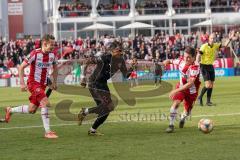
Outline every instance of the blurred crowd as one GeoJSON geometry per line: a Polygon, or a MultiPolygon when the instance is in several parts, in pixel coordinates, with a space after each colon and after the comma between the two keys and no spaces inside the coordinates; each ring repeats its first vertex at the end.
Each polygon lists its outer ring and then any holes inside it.
{"type": "MultiPolygon", "coordinates": [[[[61,3],[58,9],[61,16],[64,17],[88,16],[90,15],[91,9],[90,0],[88,3],[80,0],[74,0],[70,1],[61,3]]],[[[99,3],[97,7],[98,13],[101,15],[124,15],[129,13],[130,6],[128,0],[122,1],[114,0],[109,3],[101,3],[101,0],[99,3]]],[[[167,1],[165,0],[151,0],[153,1],[145,0],[141,0],[143,1],[138,1],[136,4],[136,9],[138,10],[139,14],[161,14],[166,12],[168,7],[167,5],[167,1]]],[[[191,0],[173,0],[173,7],[176,11],[178,13],[189,12],[204,11],[205,7],[205,2],[203,1],[191,0]],[[201,10],[197,10],[198,7],[201,10]]],[[[240,1],[238,0],[212,0],[210,5],[212,8],[212,12],[240,12],[240,1]]]]}
{"type": "MultiPolygon", "coordinates": [[[[166,59],[172,59],[177,58],[182,55],[186,46],[191,46],[197,48],[199,48],[201,44],[206,43],[208,38],[208,33],[193,33],[190,35],[175,34],[174,36],[170,36],[162,32],[157,34],[153,37],[145,37],[141,35],[137,35],[134,39],[127,38],[115,37],[107,35],[101,36],[98,40],[89,38],[83,39],[79,37],[79,38],[75,40],[71,39],[67,40],[63,40],[60,42],[56,42],[55,47],[55,51],[59,52],[59,58],[66,59],[76,59],[87,56],[91,56],[107,52],[107,47],[113,40],[121,41],[123,45],[123,54],[126,60],[135,58],[148,61],[151,61],[156,58],[159,58],[160,62],[166,59]]],[[[25,57],[34,49],[40,47],[40,40],[27,39],[14,41],[5,42],[0,37],[0,67],[4,67],[9,68],[16,66],[21,63],[25,57]]],[[[240,35],[236,36],[232,45],[237,55],[240,56],[240,35]]],[[[218,53],[218,58],[226,58],[231,56],[229,50],[223,47],[218,53]]],[[[216,41],[221,41],[228,36],[221,33],[216,33],[216,41]]]]}

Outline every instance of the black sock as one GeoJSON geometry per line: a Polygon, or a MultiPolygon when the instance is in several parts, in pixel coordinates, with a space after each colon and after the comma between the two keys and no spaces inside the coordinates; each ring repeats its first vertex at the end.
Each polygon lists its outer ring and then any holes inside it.
{"type": "Polygon", "coordinates": [[[213,88],[212,90],[212,88],[208,88],[207,93],[207,102],[211,102],[211,97],[213,88]]]}
{"type": "Polygon", "coordinates": [[[209,89],[205,87],[203,87],[201,93],[199,97],[199,99],[203,99],[202,98],[207,90],[209,89]]]}
{"type": "Polygon", "coordinates": [[[92,128],[96,130],[101,124],[103,124],[109,115],[109,114],[102,116],[96,119],[96,120],[92,126],[92,128]]]}

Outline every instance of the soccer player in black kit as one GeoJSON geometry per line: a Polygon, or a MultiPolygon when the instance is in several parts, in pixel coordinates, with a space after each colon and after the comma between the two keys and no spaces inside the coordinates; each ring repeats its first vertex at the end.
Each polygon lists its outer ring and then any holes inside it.
{"type": "Polygon", "coordinates": [[[85,119],[87,115],[92,114],[97,114],[97,118],[88,132],[88,135],[98,136],[102,136],[103,134],[99,132],[97,132],[98,127],[105,122],[105,121],[109,115],[110,112],[114,110],[115,106],[111,98],[110,90],[109,89],[107,84],[107,80],[111,78],[118,70],[120,70],[125,78],[129,77],[132,70],[131,67],[128,71],[125,62],[121,53],[122,51],[122,44],[117,41],[113,41],[109,48],[110,52],[111,53],[106,53],[98,57],[93,57],[90,62],[86,62],[89,63],[96,64],[96,68],[95,69],[89,78],[89,80],[88,84],[89,90],[96,104],[96,106],[95,107],[87,108],[82,108],[78,115],[78,121],[79,125],[81,125],[83,120],[85,119]]]}

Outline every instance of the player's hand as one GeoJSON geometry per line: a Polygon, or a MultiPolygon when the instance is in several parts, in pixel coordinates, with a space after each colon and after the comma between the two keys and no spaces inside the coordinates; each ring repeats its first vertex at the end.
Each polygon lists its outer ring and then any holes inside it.
{"type": "Polygon", "coordinates": [[[51,88],[53,90],[57,90],[57,86],[56,82],[54,82],[48,87],[51,88]]]}
{"type": "Polygon", "coordinates": [[[174,90],[169,93],[169,98],[172,99],[176,94],[177,93],[176,90],[174,90]]]}
{"type": "Polygon", "coordinates": [[[230,31],[229,35],[229,39],[233,39],[235,34],[235,31],[230,31]]]}
{"type": "Polygon", "coordinates": [[[23,85],[20,85],[21,91],[23,92],[27,91],[27,86],[25,84],[21,84],[23,85]]]}

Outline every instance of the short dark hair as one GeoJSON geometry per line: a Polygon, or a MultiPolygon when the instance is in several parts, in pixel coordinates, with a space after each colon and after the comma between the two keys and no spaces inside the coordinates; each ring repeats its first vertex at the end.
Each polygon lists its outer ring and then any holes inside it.
{"type": "Polygon", "coordinates": [[[109,49],[112,50],[118,48],[121,50],[122,50],[122,43],[118,41],[115,40],[115,41],[111,43],[109,49]]]}
{"type": "Polygon", "coordinates": [[[196,53],[195,49],[189,46],[188,45],[185,49],[185,53],[189,54],[193,57],[197,56],[196,55],[196,53]]]}
{"type": "Polygon", "coordinates": [[[47,34],[42,37],[42,41],[46,41],[47,42],[51,40],[55,40],[55,37],[53,35],[47,34]]]}

